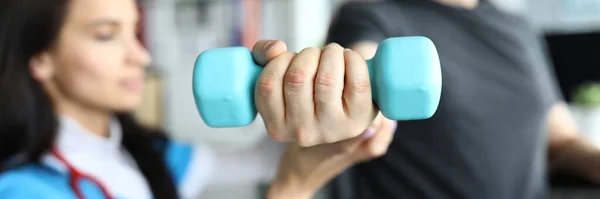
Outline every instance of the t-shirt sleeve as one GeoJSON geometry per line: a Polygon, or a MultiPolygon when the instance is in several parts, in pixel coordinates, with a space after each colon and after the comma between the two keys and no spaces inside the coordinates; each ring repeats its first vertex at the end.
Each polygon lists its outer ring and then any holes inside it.
{"type": "Polygon", "coordinates": [[[536,35],[537,42],[533,50],[534,50],[537,55],[534,57],[539,57],[540,69],[538,73],[538,83],[543,99],[545,107],[549,107],[556,103],[564,101],[564,97],[562,92],[560,89],[559,83],[553,66],[551,58],[548,54],[548,49],[546,44],[543,39],[540,35],[536,35]]]}
{"type": "Polygon", "coordinates": [[[342,5],[337,12],[337,14],[332,19],[327,36],[326,43],[330,43],[334,42],[339,44],[344,47],[349,47],[354,43],[361,41],[372,41],[378,43],[386,39],[385,30],[382,21],[378,20],[376,7],[372,3],[366,2],[350,2],[342,5]]]}
{"type": "Polygon", "coordinates": [[[173,141],[168,142],[165,153],[166,162],[172,174],[179,193],[182,198],[197,198],[205,187],[209,179],[214,167],[215,157],[213,151],[207,145],[197,144],[191,144],[173,141]]]}

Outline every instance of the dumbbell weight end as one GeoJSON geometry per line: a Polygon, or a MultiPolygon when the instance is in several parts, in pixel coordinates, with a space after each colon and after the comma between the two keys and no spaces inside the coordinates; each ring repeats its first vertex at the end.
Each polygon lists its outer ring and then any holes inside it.
{"type": "Polygon", "coordinates": [[[214,128],[235,127],[247,126],[255,120],[257,113],[254,96],[256,82],[262,71],[263,67],[255,63],[250,50],[244,47],[229,47],[225,48],[218,48],[205,51],[199,55],[194,66],[193,77],[193,91],[195,103],[202,120],[209,126],[214,128]]]}
{"type": "Polygon", "coordinates": [[[442,85],[442,77],[439,57],[435,46],[431,40],[425,37],[419,36],[412,36],[408,37],[395,37],[386,39],[380,43],[374,58],[367,61],[369,68],[369,72],[372,86],[373,98],[382,113],[386,118],[399,121],[427,119],[433,116],[436,111],[440,101],[442,85]]]}

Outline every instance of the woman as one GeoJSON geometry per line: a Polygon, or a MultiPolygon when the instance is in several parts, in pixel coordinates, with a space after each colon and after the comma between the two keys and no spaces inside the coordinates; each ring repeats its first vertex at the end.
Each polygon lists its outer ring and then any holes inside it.
{"type": "MultiPolygon", "coordinates": [[[[0,198],[12,199],[51,198],[152,198],[160,199],[195,198],[201,185],[212,184],[224,179],[209,176],[211,154],[194,147],[167,139],[161,132],[152,132],[140,127],[128,113],[140,105],[144,70],[149,61],[148,55],[135,37],[137,19],[136,6],[134,0],[2,0],[0,7],[0,198]]],[[[281,162],[267,194],[269,198],[309,198],[317,189],[342,170],[354,164],[383,154],[391,139],[395,122],[379,119],[360,136],[353,137],[313,124],[313,130],[303,132],[299,143],[310,147],[305,147],[289,144],[282,155],[281,162]],[[308,140],[307,135],[329,136],[328,145],[316,138],[308,140]],[[332,131],[331,135],[324,135],[319,131],[332,131]]],[[[321,55],[313,50],[297,54],[287,53],[283,42],[258,42],[253,53],[258,62],[271,69],[284,69],[296,61],[317,60],[321,55]]],[[[288,125],[293,129],[309,129],[297,123],[304,115],[288,116],[291,122],[275,121],[273,112],[284,111],[262,105],[258,109],[270,130],[276,127],[278,133],[288,125]]],[[[329,45],[328,49],[339,49],[338,53],[325,49],[322,59],[346,57],[346,68],[350,64],[364,67],[364,59],[352,52],[345,52],[335,45],[329,45]]],[[[358,126],[363,129],[372,122],[376,112],[367,111],[352,120],[343,118],[326,124],[333,126],[358,126]]],[[[213,155],[215,159],[229,160],[257,155],[252,151],[226,155],[213,155]]],[[[246,167],[238,161],[215,161],[214,168],[246,167]]],[[[297,141],[283,134],[271,133],[281,141],[297,141]]],[[[344,104],[357,110],[367,105],[344,104]]],[[[316,69],[319,62],[307,65],[316,69]]],[[[247,164],[264,162],[241,162],[247,164]]]]}

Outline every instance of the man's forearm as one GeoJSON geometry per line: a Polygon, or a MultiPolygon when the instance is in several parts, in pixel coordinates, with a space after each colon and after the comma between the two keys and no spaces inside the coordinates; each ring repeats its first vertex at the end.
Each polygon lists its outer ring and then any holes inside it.
{"type": "Polygon", "coordinates": [[[563,101],[552,105],[548,118],[549,131],[548,138],[548,155],[549,165],[552,170],[560,170],[574,173],[587,179],[600,184],[600,150],[582,136],[573,119],[570,115],[569,109],[563,101]]]}
{"type": "Polygon", "coordinates": [[[576,173],[576,174],[596,183],[600,183],[600,150],[590,142],[581,137],[577,137],[565,141],[560,145],[551,146],[549,150],[549,157],[550,167],[554,170],[562,170],[576,173]]]}

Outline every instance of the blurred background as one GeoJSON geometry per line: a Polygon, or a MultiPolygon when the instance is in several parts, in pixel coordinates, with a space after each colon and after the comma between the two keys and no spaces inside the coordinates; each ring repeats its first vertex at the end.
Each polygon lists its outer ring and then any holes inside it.
{"type": "MultiPolygon", "coordinates": [[[[206,49],[229,46],[250,46],[259,39],[278,39],[286,42],[290,50],[299,51],[306,47],[323,45],[330,19],[341,4],[349,0],[146,0],[141,2],[144,30],[141,37],[154,58],[149,73],[145,104],[136,114],[146,125],[163,128],[172,133],[177,138],[210,145],[219,150],[243,149],[254,144],[265,135],[261,120],[248,127],[241,129],[211,129],[204,124],[196,110],[192,94],[192,76],[193,64],[197,55],[206,49]]],[[[563,94],[567,97],[577,122],[590,139],[600,146],[600,87],[594,82],[600,78],[600,0],[490,0],[507,12],[527,17],[540,30],[540,37],[548,43],[548,57],[557,73],[563,94]]],[[[263,181],[219,190],[207,190],[200,199],[261,198],[263,181]]],[[[574,183],[556,186],[554,197],[576,198],[577,194],[596,192],[596,188],[574,183]]],[[[326,189],[316,198],[330,198],[326,189]]]]}

